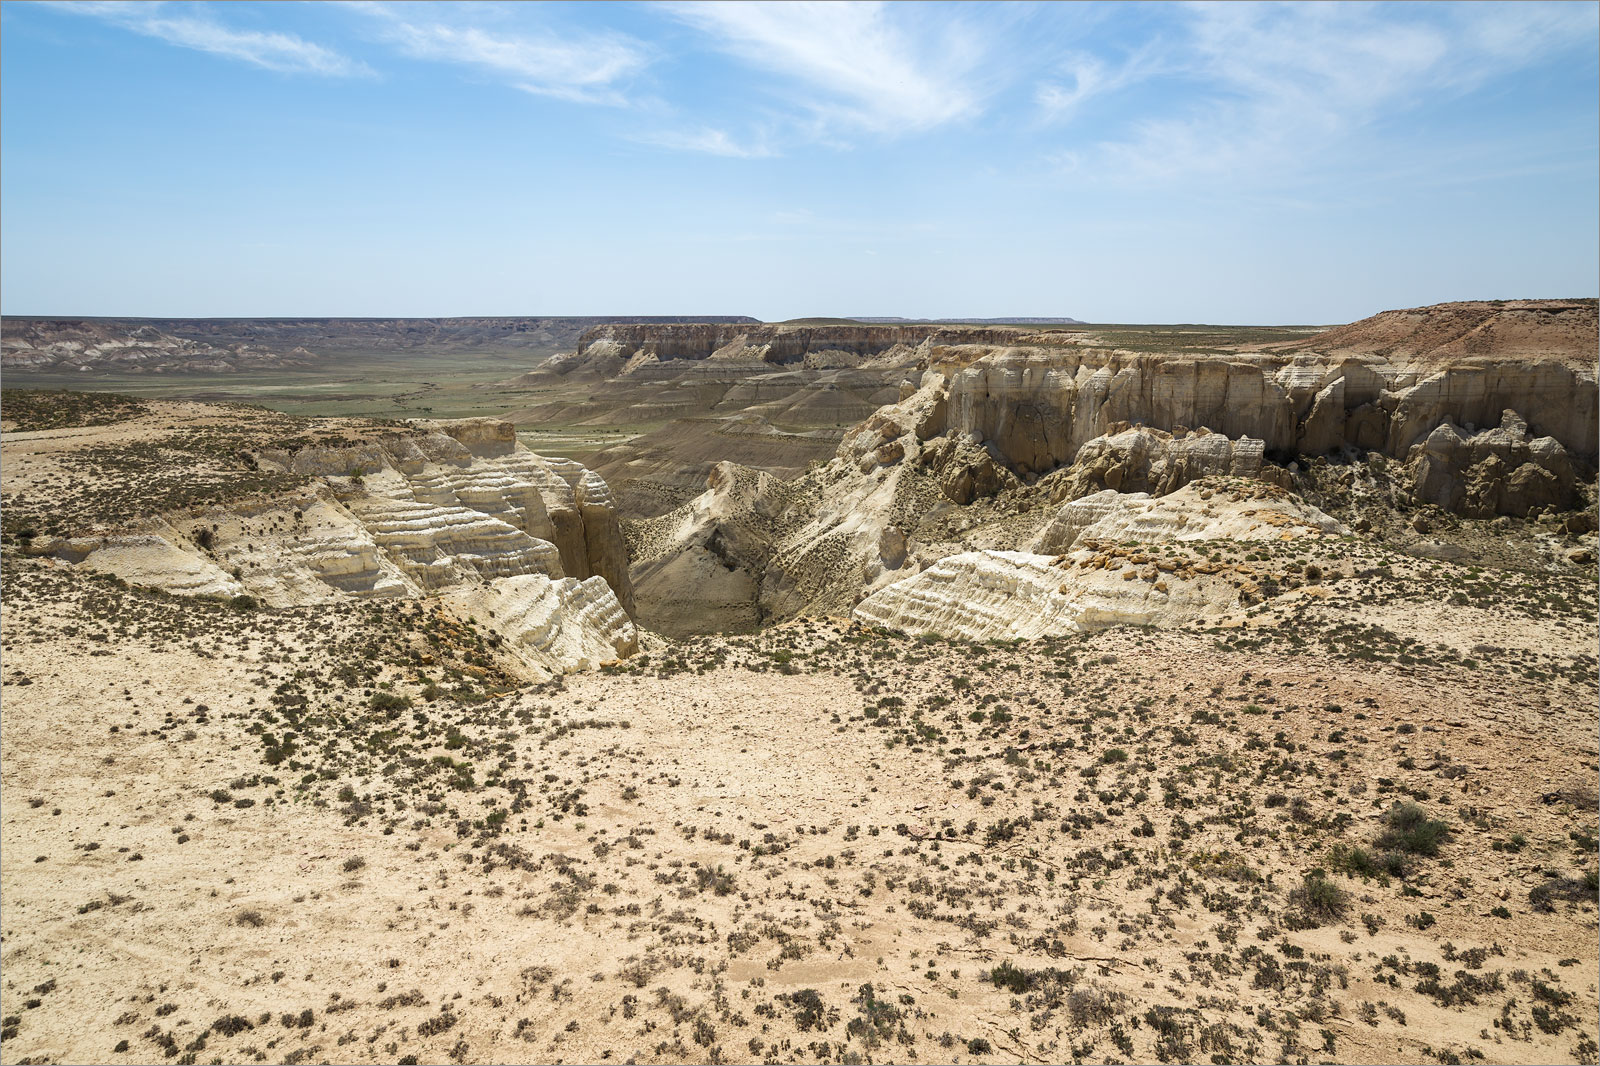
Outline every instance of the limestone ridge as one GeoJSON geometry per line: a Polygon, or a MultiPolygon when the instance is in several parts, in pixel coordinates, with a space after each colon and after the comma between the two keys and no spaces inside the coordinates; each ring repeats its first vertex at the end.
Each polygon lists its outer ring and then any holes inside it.
{"type": "Polygon", "coordinates": [[[139,530],[34,542],[33,551],[179,594],[250,595],[272,606],[298,606],[348,597],[374,600],[436,596],[504,635],[537,676],[625,656],[638,647],[626,550],[609,492],[601,478],[572,460],[542,458],[518,444],[512,425],[487,418],[430,423],[355,444],[292,448],[265,446],[243,457],[258,470],[292,472],[312,479],[300,492],[245,501],[224,508],[151,517],[139,530]]]}

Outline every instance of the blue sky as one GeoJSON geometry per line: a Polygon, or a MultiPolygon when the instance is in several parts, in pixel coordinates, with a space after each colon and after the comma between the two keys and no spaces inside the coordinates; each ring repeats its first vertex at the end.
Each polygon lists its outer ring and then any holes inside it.
{"type": "Polygon", "coordinates": [[[1226,5],[1056,4],[155,4],[6,2],[0,13],[0,305],[5,313],[175,316],[585,314],[1072,316],[1094,321],[1312,323],[1348,321],[1387,308],[1456,299],[1595,295],[1600,289],[1599,7],[1595,3],[1226,5]]]}

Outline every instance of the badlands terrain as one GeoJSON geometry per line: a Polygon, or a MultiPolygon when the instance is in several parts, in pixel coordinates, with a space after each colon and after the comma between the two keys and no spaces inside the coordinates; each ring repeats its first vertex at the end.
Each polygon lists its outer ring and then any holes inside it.
{"type": "MultiPolygon", "coordinates": [[[[1600,1062],[1597,896],[1596,301],[1539,299],[1394,310],[1335,330],[872,322],[589,322],[551,358],[478,360],[478,339],[418,341],[433,390],[364,393],[362,363],[302,345],[351,396],[309,416],[289,366],[227,370],[271,395],[216,394],[212,369],[175,369],[130,395],[105,367],[75,370],[77,392],[9,360],[1,402],[0,1062],[1600,1062]]],[[[158,335],[225,346],[253,341],[164,322],[158,335]]]]}

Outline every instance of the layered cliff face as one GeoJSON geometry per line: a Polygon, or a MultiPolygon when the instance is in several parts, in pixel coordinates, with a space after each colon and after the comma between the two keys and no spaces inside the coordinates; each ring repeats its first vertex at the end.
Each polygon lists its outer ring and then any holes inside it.
{"type": "Polygon", "coordinates": [[[809,325],[766,323],[753,325],[700,323],[676,325],[625,324],[600,326],[583,333],[574,356],[547,364],[551,370],[564,373],[585,369],[606,374],[633,372],[662,361],[712,361],[777,364],[801,364],[817,369],[851,365],[851,358],[874,358],[898,351],[913,360],[917,347],[930,344],[1008,344],[1024,336],[1038,338],[1035,331],[995,328],[930,325],[809,325]]]}
{"type": "MultiPolygon", "coordinates": [[[[1164,494],[1205,473],[1245,473],[1284,483],[1277,465],[1324,456],[1395,458],[1415,467],[1418,497],[1463,513],[1527,515],[1534,508],[1574,506],[1574,470],[1593,470],[1597,455],[1595,301],[1528,301],[1509,305],[1452,305],[1392,313],[1290,344],[1212,356],[1130,353],[1113,349],[1015,346],[993,351],[968,345],[933,349],[928,364],[945,382],[917,432],[984,447],[999,465],[1025,479],[1054,473],[1058,495],[1076,496],[1105,487],[1164,494]]],[[[958,483],[950,497],[964,503],[971,491],[958,483]]]]}
{"type": "MultiPolygon", "coordinates": [[[[231,455],[256,477],[291,479],[292,489],[163,512],[107,528],[29,539],[30,552],[180,595],[247,597],[271,607],[299,607],[339,601],[435,598],[483,621],[534,677],[626,656],[637,647],[627,555],[613,502],[604,481],[572,460],[547,460],[520,446],[509,423],[476,419],[403,426],[315,443],[269,439],[231,455]]],[[[156,404],[153,419],[168,413],[156,404]]]]}
{"type": "MultiPolygon", "coordinates": [[[[1167,492],[1187,481],[1179,453],[1197,453],[1194,433],[1229,442],[1248,465],[1253,453],[1282,466],[1299,457],[1380,455],[1412,463],[1418,447],[1441,425],[1450,424],[1464,437],[1500,425],[1508,410],[1525,425],[1530,442],[1549,438],[1581,469],[1597,461],[1596,301],[1468,302],[1390,312],[1324,333],[1279,343],[1240,343],[1213,349],[1173,345],[1162,351],[1124,349],[1116,331],[888,325],[606,325],[585,333],[574,356],[551,364],[550,373],[584,370],[609,377],[690,381],[701,371],[724,374],[734,365],[832,365],[830,361],[890,358],[911,376],[930,373],[943,379],[937,409],[925,412],[916,436],[985,447],[997,466],[1024,480],[1056,472],[1134,441],[1110,441],[1130,428],[1170,434],[1174,477],[1167,485],[1129,486],[1167,492]]],[[[970,478],[952,474],[952,498],[964,503],[1004,487],[1005,480],[975,468],[970,478]]],[[[1506,508],[1525,513],[1527,493],[1512,492],[1506,508]]],[[[1570,507],[1572,497],[1546,493],[1545,504],[1570,507]]],[[[1200,473],[1220,472],[1204,461],[1200,473]]]]}
{"type": "Polygon", "coordinates": [[[1498,425],[1504,410],[1516,410],[1536,436],[1550,436],[1578,458],[1593,465],[1596,455],[1595,371],[1560,361],[1477,357],[1459,364],[1423,365],[1374,357],[1327,359],[1317,356],[1250,353],[1212,358],[1180,358],[1111,352],[1015,348],[995,353],[960,352],[971,364],[950,370],[947,432],[992,442],[1018,471],[1043,473],[1073,462],[1086,444],[1119,423],[1137,423],[1175,433],[1202,426],[1231,438],[1259,439],[1267,451],[1286,457],[1324,455],[1345,448],[1402,458],[1437,426],[1447,421],[1464,428],[1498,425]]]}

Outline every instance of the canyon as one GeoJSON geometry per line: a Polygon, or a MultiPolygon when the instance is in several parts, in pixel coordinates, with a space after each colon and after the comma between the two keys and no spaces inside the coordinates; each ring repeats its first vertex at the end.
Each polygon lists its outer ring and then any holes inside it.
{"type": "Polygon", "coordinates": [[[0,395],[0,559],[4,568],[0,812],[4,1060],[851,1062],[876,1061],[1593,1061],[1600,1055],[1594,706],[1600,695],[1596,442],[1597,301],[1516,299],[1404,308],[1338,327],[1113,327],[1068,321],[300,320],[5,323],[7,388],[0,395]],[[339,384],[410,359],[436,377],[488,345],[495,357],[375,415],[353,390],[350,411],[315,417],[215,397],[214,378],[277,374],[339,384]],[[63,372],[115,383],[118,363],[155,384],[134,394],[18,388],[63,372]],[[447,393],[470,417],[425,412],[447,393]]]}

